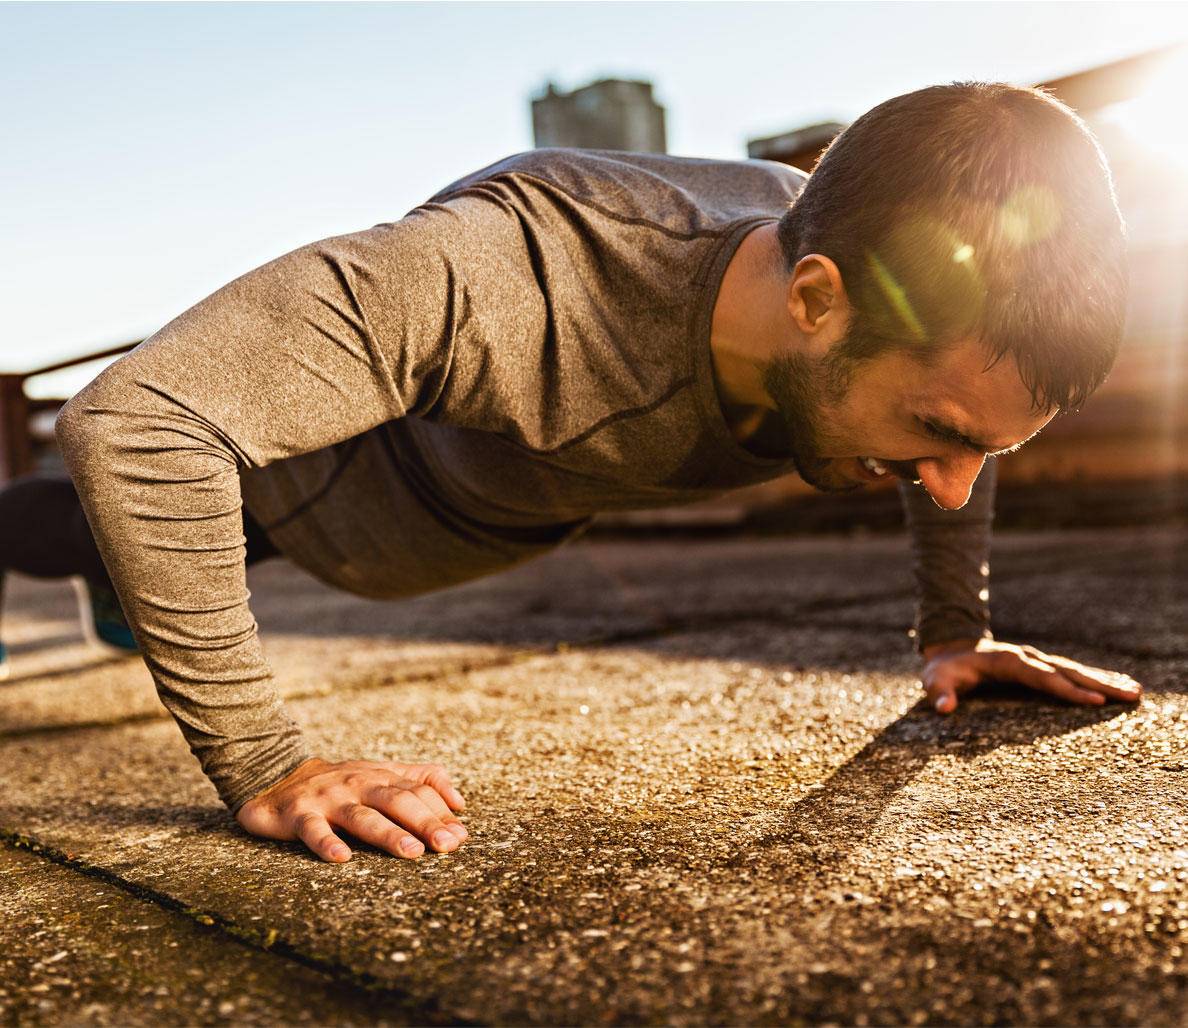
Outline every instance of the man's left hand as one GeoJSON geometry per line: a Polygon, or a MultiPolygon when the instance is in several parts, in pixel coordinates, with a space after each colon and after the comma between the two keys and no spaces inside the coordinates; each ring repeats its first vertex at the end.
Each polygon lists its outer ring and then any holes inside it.
{"type": "Polygon", "coordinates": [[[1043,652],[1031,646],[1010,644],[987,639],[943,643],[924,648],[925,666],[921,674],[921,681],[931,706],[939,713],[948,714],[955,710],[960,696],[986,681],[1015,682],[1075,704],[1100,705],[1112,700],[1135,702],[1141,697],[1141,684],[1124,674],[1082,664],[1067,658],[1043,652]]]}

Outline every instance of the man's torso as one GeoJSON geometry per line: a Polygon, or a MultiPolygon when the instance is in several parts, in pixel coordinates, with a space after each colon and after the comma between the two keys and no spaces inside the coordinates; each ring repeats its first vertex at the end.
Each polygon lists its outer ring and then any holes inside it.
{"type": "Polygon", "coordinates": [[[710,160],[603,151],[546,149],[518,154],[460,179],[409,213],[434,219],[455,282],[452,344],[415,411],[332,447],[275,462],[242,474],[245,500],[284,552],[335,584],[378,595],[398,595],[424,588],[403,560],[417,541],[408,534],[435,525],[459,539],[453,563],[514,562],[564,539],[597,511],[663,506],[702,498],[793,470],[786,460],[761,457],[736,443],[718,402],[710,361],[709,333],[719,281],[746,233],[779,217],[807,179],[801,171],[772,162],[710,160]],[[335,573],[312,550],[331,550],[335,573]],[[408,589],[391,582],[403,573],[408,589]]]}

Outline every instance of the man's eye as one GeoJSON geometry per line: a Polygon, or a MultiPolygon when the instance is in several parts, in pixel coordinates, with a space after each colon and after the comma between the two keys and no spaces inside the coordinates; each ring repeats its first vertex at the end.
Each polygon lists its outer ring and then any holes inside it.
{"type": "Polygon", "coordinates": [[[930,422],[921,419],[920,423],[928,435],[939,440],[945,440],[949,439],[949,435],[930,422]]]}

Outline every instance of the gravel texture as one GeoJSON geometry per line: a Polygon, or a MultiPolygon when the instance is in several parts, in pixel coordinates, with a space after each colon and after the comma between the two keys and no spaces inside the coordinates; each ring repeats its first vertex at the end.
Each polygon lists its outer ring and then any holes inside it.
{"type": "Polygon", "coordinates": [[[411,1024],[389,997],[343,985],[327,975],[270,952],[230,942],[227,933],[165,905],[161,895],[136,896],[95,870],[55,863],[36,851],[9,847],[0,849],[0,915],[7,926],[0,958],[0,1017],[7,1024],[159,1025],[165,1023],[242,1024],[411,1024]]]}
{"type": "Polygon", "coordinates": [[[1188,1024],[1188,670],[1186,532],[1171,529],[1004,536],[995,549],[995,615],[999,633],[1133,673],[1148,687],[1141,705],[1075,709],[1000,686],[968,700],[948,719],[924,709],[905,629],[912,612],[906,543],[897,537],[579,543],[509,574],[405,603],[374,603],[332,593],[279,560],[252,569],[250,582],[266,648],[292,708],[322,755],[442,761],[467,795],[470,841],[454,854],[404,862],[359,845],[348,865],[323,865],[299,847],[250,838],[225,814],[172,724],[162,718],[137,660],[106,663],[79,641],[68,589],[60,583],[12,582],[5,616],[15,678],[0,690],[0,795],[7,1017],[17,1023],[102,1022],[117,1009],[127,1021],[298,1021],[297,1007],[314,1020],[516,1023],[1188,1024]],[[130,987],[134,928],[152,914],[156,938],[178,942],[217,987],[207,991],[173,976],[168,952],[144,966],[145,980],[175,991],[149,994],[130,987]],[[76,992],[37,994],[61,950],[76,992]],[[24,926],[39,917],[48,934],[33,940],[24,926]],[[95,953],[120,954],[108,969],[95,953]]]}

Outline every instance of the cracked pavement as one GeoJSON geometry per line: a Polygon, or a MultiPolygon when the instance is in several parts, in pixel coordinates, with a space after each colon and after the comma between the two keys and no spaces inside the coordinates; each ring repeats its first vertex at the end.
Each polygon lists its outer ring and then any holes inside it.
{"type": "Polygon", "coordinates": [[[290,708],[323,756],[440,761],[467,796],[470,842],[454,853],[405,862],[360,845],[347,865],[323,865],[299,846],[250,838],[227,815],[159,704],[139,658],[111,658],[83,642],[69,586],[10,576],[4,623],[14,676],[0,687],[1,1018],[7,1023],[517,1023],[1188,1024],[1188,530],[1169,528],[999,535],[993,565],[995,633],[1131,673],[1147,687],[1140,706],[1070,707],[1003,686],[968,699],[947,719],[923,708],[905,629],[913,610],[907,544],[901,536],[642,541],[584,540],[509,573],[410,601],[381,603],[330,591],[280,559],[251,568],[249,582],[264,644],[290,708]]]}

